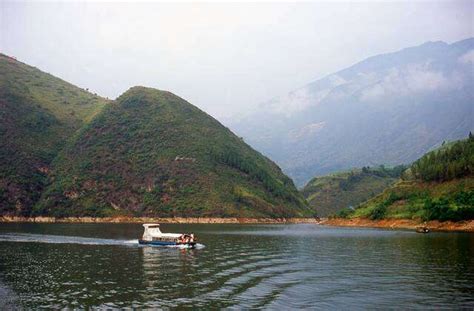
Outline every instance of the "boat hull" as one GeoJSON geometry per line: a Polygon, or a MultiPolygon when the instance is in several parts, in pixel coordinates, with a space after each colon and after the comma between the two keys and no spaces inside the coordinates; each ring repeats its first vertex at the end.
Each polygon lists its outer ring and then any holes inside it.
{"type": "Polygon", "coordinates": [[[139,239],[139,244],[143,245],[160,246],[177,246],[181,245],[193,248],[195,247],[196,243],[193,242],[189,243],[182,243],[170,241],[160,241],[154,240],[156,241],[149,241],[139,239]]]}

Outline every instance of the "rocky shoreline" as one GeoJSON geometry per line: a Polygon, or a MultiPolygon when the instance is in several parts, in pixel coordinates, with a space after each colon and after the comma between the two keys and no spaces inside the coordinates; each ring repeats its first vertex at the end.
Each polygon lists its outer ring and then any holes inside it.
{"type": "Polygon", "coordinates": [[[300,223],[319,223],[319,218],[214,218],[210,217],[188,218],[181,217],[169,218],[137,217],[105,217],[101,218],[95,217],[68,217],[64,218],[46,217],[30,217],[8,216],[0,216],[0,223],[82,223],[174,223],[178,224],[182,223],[197,224],[277,224],[300,223]]]}
{"type": "Polygon", "coordinates": [[[474,220],[458,221],[460,222],[446,221],[442,222],[438,221],[430,221],[424,222],[420,220],[404,219],[391,219],[373,220],[361,218],[348,219],[336,218],[331,219],[322,219],[319,224],[331,226],[352,227],[384,228],[387,229],[410,229],[414,230],[418,227],[422,226],[427,228],[432,231],[451,231],[474,232],[474,220]]]}

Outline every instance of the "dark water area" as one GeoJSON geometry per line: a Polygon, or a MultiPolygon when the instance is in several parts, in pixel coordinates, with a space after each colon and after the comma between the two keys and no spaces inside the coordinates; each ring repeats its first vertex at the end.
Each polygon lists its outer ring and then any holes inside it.
{"type": "Polygon", "coordinates": [[[190,307],[206,309],[210,308],[313,309],[422,308],[474,308],[474,233],[441,233],[419,234],[413,232],[370,229],[335,228],[316,225],[162,225],[162,232],[194,232],[203,244],[196,249],[139,246],[136,239],[143,233],[140,224],[0,224],[0,309],[75,308],[99,307],[174,308],[190,307]]]}

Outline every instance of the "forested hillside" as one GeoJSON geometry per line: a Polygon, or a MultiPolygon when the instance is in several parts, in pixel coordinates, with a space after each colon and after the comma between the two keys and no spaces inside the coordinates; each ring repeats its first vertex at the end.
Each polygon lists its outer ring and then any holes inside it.
{"type": "Polygon", "coordinates": [[[474,174],[474,136],[470,133],[467,141],[458,141],[431,152],[424,156],[412,164],[411,168],[411,173],[416,178],[427,182],[434,181],[442,182],[474,174]]]}
{"type": "Polygon", "coordinates": [[[6,55],[0,54],[0,214],[28,215],[39,198],[47,181],[47,177],[51,169],[51,162],[68,139],[81,127],[88,122],[106,104],[106,100],[32,67],[22,63],[6,55]]]}
{"type": "Polygon", "coordinates": [[[395,218],[404,218],[430,220],[455,220],[474,219],[474,137],[470,134],[467,139],[448,144],[425,155],[417,161],[402,175],[402,179],[393,186],[386,189],[381,195],[377,196],[358,207],[355,211],[346,209],[339,212],[338,217],[366,217],[372,219],[395,218]]]}
{"type": "Polygon", "coordinates": [[[311,216],[312,212],[289,178],[283,174],[278,166],[254,150],[213,118],[171,93],[142,87],[132,88],[115,101],[106,100],[5,55],[0,54],[0,215],[51,216],[168,216],[272,217],[311,216]]]}
{"type": "Polygon", "coordinates": [[[399,166],[392,168],[388,168],[381,166],[376,168],[365,167],[344,172],[340,172],[324,176],[314,178],[303,188],[302,192],[303,196],[307,199],[311,207],[317,212],[318,216],[326,217],[335,213],[345,208],[354,207],[368,199],[380,193],[398,179],[406,166],[399,166]]]}
{"type": "Polygon", "coordinates": [[[144,87],[133,87],[105,108],[93,121],[82,129],[54,161],[53,181],[44,193],[34,212],[38,215],[69,216],[112,216],[117,215],[170,217],[174,216],[193,217],[203,216],[224,217],[288,217],[313,215],[304,199],[287,176],[283,174],[278,166],[251,148],[229,130],[207,114],[172,93],[144,87]]]}

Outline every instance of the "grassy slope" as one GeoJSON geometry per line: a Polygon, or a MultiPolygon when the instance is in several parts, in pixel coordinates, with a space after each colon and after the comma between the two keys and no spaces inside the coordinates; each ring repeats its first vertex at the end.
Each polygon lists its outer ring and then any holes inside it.
{"type": "Polygon", "coordinates": [[[401,180],[391,187],[387,188],[383,193],[365,202],[353,212],[344,216],[354,218],[358,217],[376,219],[386,218],[407,219],[418,219],[459,220],[474,217],[474,138],[468,139],[447,144],[427,154],[413,164],[411,168],[405,173],[405,180],[401,180]],[[418,169],[418,177],[412,176],[413,167],[430,159],[431,162],[423,168],[423,172],[418,169]],[[463,151],[449,154],[453,147],[463,151]],[[437,172],[445,172],[443,173],[433,174],[433,168],[437,172]],[[427,177],[436,175],[436,178],[427,177]]]}
{"type": "Polygon", "coordinates": [[[317,211],[318,215],[324,217],[334,214],[344,208],[351,206],[356,206],[377,194],[381,193],[383,190],[396,181],[396,178],[389,176],[380,176],[372,171],[364,172],[360,169],[333,174],[312,179],[303,189],[302,193],[309,203],[312,208],[317,211]]]}
{"type": "Polygon", "coordinates": [[[0,53],[0,195],[0,214],[28,214],[32,207],[38,199],[47,178],[46,174],[53,159],[69,137],[73,135],[76,130],[91,119],[105,104],[105,100],[37,69],[17,61],[0,53]]]}
{"type": "Polygon", "coordinates": [[[425,204],[427,200],[451,199],[450,208],[457,209],[460,204],[456,204],[453,199],[461,193],[469,193],[474,191],[474,177],[471,176],[443,182],[425,182],[413,180],[409,181],[399,181],[393,186],[388,188],[384,192],[361,205],[349,218],[355,218],[359,217],[370,218],[373,212],[380,204],[387,203],[386,213],[383,218],[408,219],[422,219],[426,218],[426,212],[425,204]]]}
{"type": "Polygon", "coordinates": [[[87,215],[98,216],[123,214],[128,215],[161,216],[218,216],[267,217],[308,215],[310,211],[301,195],[297,191],[292,182],[275,164],[252,149],[240,139],[214,119],[182,99],[170,93],[142,87],[134,87],[118,98],[81,131],[55,161],[54,181],[43,196],[35,213],[61,216],[70,215],[87,215]]]}

